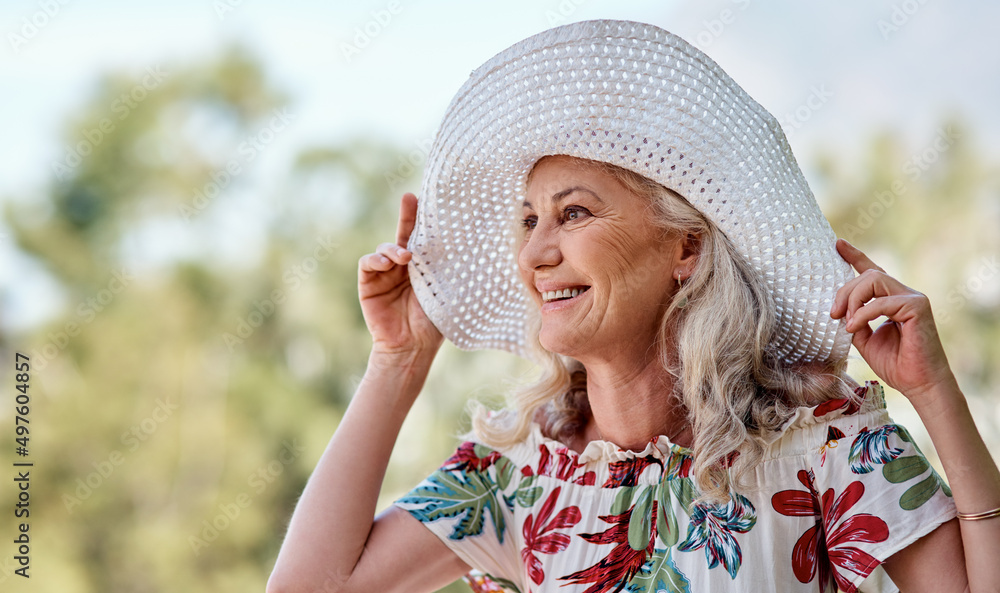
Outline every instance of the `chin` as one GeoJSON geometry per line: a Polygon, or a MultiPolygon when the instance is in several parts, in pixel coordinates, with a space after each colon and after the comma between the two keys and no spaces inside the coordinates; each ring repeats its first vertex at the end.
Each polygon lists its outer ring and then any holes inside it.
{"type": "Polygon", "coordinates": [[[548,351],[557,354],[573,357],[580,353],[581,349],[585,348],[587,340],[578,335],[569,336],[560,334],[548,336],[544,330],[539,335],[539,341],[543,348],[548,351]]]}

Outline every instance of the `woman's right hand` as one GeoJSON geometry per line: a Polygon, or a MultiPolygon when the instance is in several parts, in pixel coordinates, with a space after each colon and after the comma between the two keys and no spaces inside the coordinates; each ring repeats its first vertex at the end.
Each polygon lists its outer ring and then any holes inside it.
{"type": "Polygon", "coordinates": [[[397,229],[396,243],[384,243],[379,245],[375,252],[362,256],[359,261],[359,297],[364,319],[373,339],[372,354],[411,355],[436,351],[443,341],[443,336],[433,325],[422,309],[411,287],[407,266],[413,255],[405,248],[415,225],[417,208],[417,197],[411,193],[405,193],[402,199],[397,229]]]}

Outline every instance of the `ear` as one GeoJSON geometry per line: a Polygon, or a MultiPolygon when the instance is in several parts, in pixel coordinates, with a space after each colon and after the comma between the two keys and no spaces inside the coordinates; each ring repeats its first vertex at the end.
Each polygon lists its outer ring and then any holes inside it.
{"type": "Polygon", "coordinates": [[[675,273],[684,279],[690,277],[694,270],[701,252],[702,244],[701,236],[693,233],[688,233],[677,242],[676,249],[676,260],[675,273]]]}

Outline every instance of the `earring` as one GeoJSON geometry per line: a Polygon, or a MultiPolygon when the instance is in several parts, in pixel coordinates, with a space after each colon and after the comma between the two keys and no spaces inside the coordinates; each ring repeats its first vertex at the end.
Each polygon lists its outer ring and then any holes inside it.
{"type": "MultiPolygon", "coordinates": [[[[683,308],[687,306],[688,302],[687,296],[684,296],[677,305],[677,308],[683,308]]],[[[683,288],[682,281],[679,273],[677,277],[678,289],[678,294],[683,288]]]]}

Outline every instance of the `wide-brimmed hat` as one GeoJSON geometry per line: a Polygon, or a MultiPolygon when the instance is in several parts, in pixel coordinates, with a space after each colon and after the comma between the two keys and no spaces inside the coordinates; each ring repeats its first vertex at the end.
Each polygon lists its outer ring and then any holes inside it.
{"type": "Polygon", "coordinates": [[[645,176],[680,194],[719,227],[764,279],[776,303],[779,326],[773,345],[775,353],[789,363],[843,359],[849,350],[850,336],[829,313],[836,290],[854,275],[835,249],[836,236],[819,208],[775,118],[757,103],[709,57],[677,36],[652,25],[628,21],[602,20],[573,23],[545,31],[505,49],[474,71],[449,105],[430,150],[420,191],[417,222],[408,247],[414,254],[408,269],[413,290],[428,317],[445,336],[461,349],[500,349],[528,357],[527,332],[533,308],[519,278],[514,250],[517,218],[526,195],[526,176],[539,157],[560,154],[610,163],[645,176]]]}

